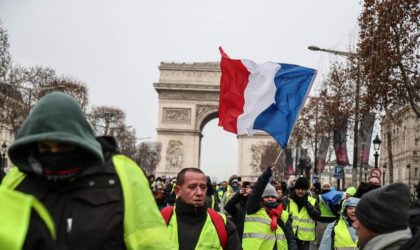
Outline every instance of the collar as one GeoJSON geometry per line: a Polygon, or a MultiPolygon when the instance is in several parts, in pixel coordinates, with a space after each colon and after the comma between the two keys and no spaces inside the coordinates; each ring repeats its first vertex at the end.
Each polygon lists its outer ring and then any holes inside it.
{"type": "Polygon", "coordinates": [[[196,207],[192,205],[188,204],[184,202],[180,199],[178,197],[175,204],[177,215],[192,217],[197,217],[206,216],[207,212],[207,206],[205,205],[200,207],[196,207]]]}
{"type": "Polygon", "coordinates": [[[377,236],[371,239],[363,246],[360,249],[378,250],[383,249],[394,244],[396,242],[409,240],[412,236],[411,230],[407,227],[406,229],[402,230],[400,230],[389,233],[377,235],[377,236]]]}

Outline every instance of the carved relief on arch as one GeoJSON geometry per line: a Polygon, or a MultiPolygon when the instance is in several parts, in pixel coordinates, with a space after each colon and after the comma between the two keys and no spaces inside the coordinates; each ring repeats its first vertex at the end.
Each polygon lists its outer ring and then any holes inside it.
{"type": "Polygon", "coordinates": [[[262,156],[266,147],[266,145],[262,142],[258,143],[260,144],[252,144],[251,147],[251,156],[252,154],[251,162],[250,164],[254,171],[256,172],[260,172],[261,170],[262,156]]]}
{"type": "Polygon", "coordinates": [[[191,109],[187,108],[163,108],[163,123],[175,123],[186,124],[190,124],[191,120],[191,109]]]}
{"type": "Polygon", "coordinates": [[[166,154],[166,167],[167,169],[178,168],[182,168],[183,162],[183,153],[184,155],[183,143],[179,140],[170,140],[167,147],[166,154]]]}
{"type": "Polygon", "coordinates": [[[218,110],[218,106],[216,105],[197,105],[196,110],[196,129],[199,130],[204,126],[203,122],[209,115],[213,114],[217,114],[218,110]]]}

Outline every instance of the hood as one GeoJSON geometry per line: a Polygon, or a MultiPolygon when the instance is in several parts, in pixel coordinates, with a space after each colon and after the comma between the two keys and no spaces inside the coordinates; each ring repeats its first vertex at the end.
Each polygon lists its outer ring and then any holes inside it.
{"type": "Polygon", "coordinates": [[[101,145],[96,139],[92,128],[86,119],[80,106],[71,96],[60,92],[54,92],[42,98],[35,106],[20,128],[13,143],[9,146],[8,153],[10,159],[22,172],[34,172],[29,164],[28,157],[37,148],[36,143],[42,141],[51,140],[73,144],[84,150],[91,156],[92,156],[87,168],[82,170],[81,175],[88,175],[92,173],[97,172],[103,168],[104,162],[101,145]]]}

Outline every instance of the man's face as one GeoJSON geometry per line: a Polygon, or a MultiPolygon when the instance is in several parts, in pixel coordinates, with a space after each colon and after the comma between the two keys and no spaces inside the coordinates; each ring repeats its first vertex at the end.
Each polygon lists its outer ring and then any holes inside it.
{"type": "Polygon", "coordinates": [[[355,213],[355,207],[351,206],[350,206],[346,208],[346,212],[348,217],[351,221],[355,221],[356,218],[355,213]]]}
{"type": "Polygon", "coordinates": [[[369,178],[369,182],[372,183],[370,184],[376,187],[380,187],[381,185],[379,178],[374,177],[370,179],[369,178]]]}
{"type": "Polygon", "coordinates": [[[329,191],[330,190],[330,186],[328,184],[324,184],[322,187],[322,191],[329,191]]]}
{"type": "Polygon", "coordinates": [[[188,204],[192,205],[196,207],[199,207],[204,205],[207,188],[205,174],[188,171],[190,172],[185,172],[184,181],[181,185],[176,185],[175,190],[176,195],[184,202],[188,204]]]}
{"type": "Polygon", "coordinates": [[[298,188],[299,189],[295,189],[295,192],[298,197],[303,197],[306,193],[307,190],[306,189],[298,188]]]}
{"type": "Polygon", "coordinates": [[[277,192],[279,200],[280,199],[283,197],[283,193],[282,189],[278,189],[276,190],[277,192]]]}
{"type": "Polygon", "coordinates": [[[369,230],[355,217],[355,219],[352,224],[352,227],[355,228],[356,232],[358,236],[358,246],[362,246],[366,244],[367,242],[378,234],[373,232],[369,230]]]}
{"type": "Polygon", "coordinates": [[[273,196],[267,196],[269,197],[264,197],[262,198],[263,202],[276,202],[277,200],[277,198],[273,196]]]}

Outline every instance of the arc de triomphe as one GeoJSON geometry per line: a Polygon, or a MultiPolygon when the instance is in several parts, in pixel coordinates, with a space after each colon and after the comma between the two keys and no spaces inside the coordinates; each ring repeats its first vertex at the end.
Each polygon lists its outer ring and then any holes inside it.
{"type": "MultiPolygon", "coordinates": [[[[214,62],[202,63],[166,63],[162,62],[159,67],[160,73],[159,82],[153,84],[159,96],[159,119],[157,131],[158,135],[158,141],[162,143],[161,159],[156,169],[156,175],[164,175],[175,176],[183,167],[196,167],[200,168],[200,152],[202,133],[204,126],[211,120],[218,117],[219,85],[220,77],[221,73],[219,63],[214,62]]],[[[238,159],[237,174],[246,179],[252,180],[260,174],[260,168],[261,156],[264,146],[268,142],[273,140],[269,135],[262,133],[252,136],[238,136],[238,159]]]]}

